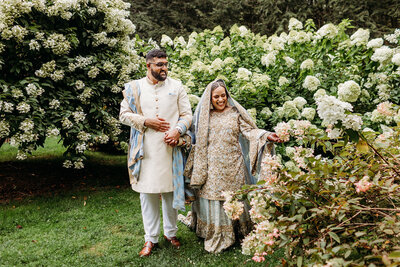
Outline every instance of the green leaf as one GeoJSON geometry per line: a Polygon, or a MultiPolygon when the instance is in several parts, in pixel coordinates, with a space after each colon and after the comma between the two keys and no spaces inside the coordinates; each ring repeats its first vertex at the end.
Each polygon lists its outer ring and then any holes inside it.
{"type": "Polygon", "coordinates": [[[329,234],[331,238],[332,238],[339,243],[340,243],[340,239],[338,235],[337,234],[333,232],[329,232],[328,234],[329,234]]]}
{"type": "Polygon", "coordinates": [[[297,258],[297,266],[300,267],[302,266],[303,261],[303,257],[301,256],[297,258]]]}
{"type": "Polygon", "coordinates": [[[389,259],[395,259],[400,258],[400,251],[393,251],[395,252],[391,252],[389,255],[389,259]]]}

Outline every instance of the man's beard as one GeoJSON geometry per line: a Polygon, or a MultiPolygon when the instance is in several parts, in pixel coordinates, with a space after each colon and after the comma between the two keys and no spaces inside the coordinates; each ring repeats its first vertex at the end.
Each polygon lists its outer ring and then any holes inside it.
{"type": "Polygon", "coordinates": [[[166,71],[162,71],[158,72],[158,73],[153,70],[151,70],[151,73],[154,78],[159,81],[164,81],[167,77],[167,73],[166,71]],[[165,72],[166,75],[165,76],[161,76],[161,74],[160,76],[161,72],[165,72]]]}

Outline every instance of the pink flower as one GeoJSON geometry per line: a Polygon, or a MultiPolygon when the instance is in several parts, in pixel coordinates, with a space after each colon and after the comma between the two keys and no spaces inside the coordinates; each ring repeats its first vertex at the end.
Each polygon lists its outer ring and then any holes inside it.
{"type": "Polygon", "coordinates": [[[266,245],[271,246],[274,244],[274,240],[270,239],[272,240],[270,240],[266,242],[264,242],[266,245]]]}
{"type": "Polygon", "coordinates": [[[261,262],[265,261],[265,258],[262,256],[254,256],[253,255],[252,260],[256,262],[261,262]]]}
{"type": "Polygon", "coordinates": [[[368,176],[364,176],[359,182],[355,183],[356,189],[356,191],[357,193],[364,192],[368,191],[372,185],[373,184],[367,181],[368,180],[368,176]]]}
{"type": "Polygon", "coordinates": [[[390,102],[386,101],[387,102],[380,103],[377,107],[377,111],[382,114],[388,116],[393,116],[393,110],[391,110],[392,104],[390,102]]]}

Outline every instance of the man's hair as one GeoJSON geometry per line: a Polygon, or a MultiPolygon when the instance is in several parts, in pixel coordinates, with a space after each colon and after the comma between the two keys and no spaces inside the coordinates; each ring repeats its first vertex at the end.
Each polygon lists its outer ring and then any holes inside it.
{"type": "Polygon", "coordinates": [[[150,61],[154,58],[167,58],[167,55],[165,51],[158,49],[152,49],[154,50],[150,50],[146,55],[146,62],[150,61]]]}

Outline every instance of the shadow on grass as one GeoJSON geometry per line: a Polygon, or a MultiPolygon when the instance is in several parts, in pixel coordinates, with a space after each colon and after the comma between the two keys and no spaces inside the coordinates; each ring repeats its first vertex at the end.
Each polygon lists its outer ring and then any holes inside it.
{"type": "Polygon", "coordinates": [[[62,166],[64,159],[62,156],[64,149],[57,141],[57,139],[51,139],[45,143],[45,147],[41,148],[34,152],[34,155],[23,161],[19,161],[15,159],[16,149],[6,144],[0,150],[0,203],[6,203],[12,200],[20,200],[27,197],[44,196],[51,196],[73,190],[95,190],[100,187],[129,187],[129,181],[126,164],[126,155],[112,155],[100,152],[86,152],[85,168],[80,170],[72,169],[67,169],[62,166]]]}

